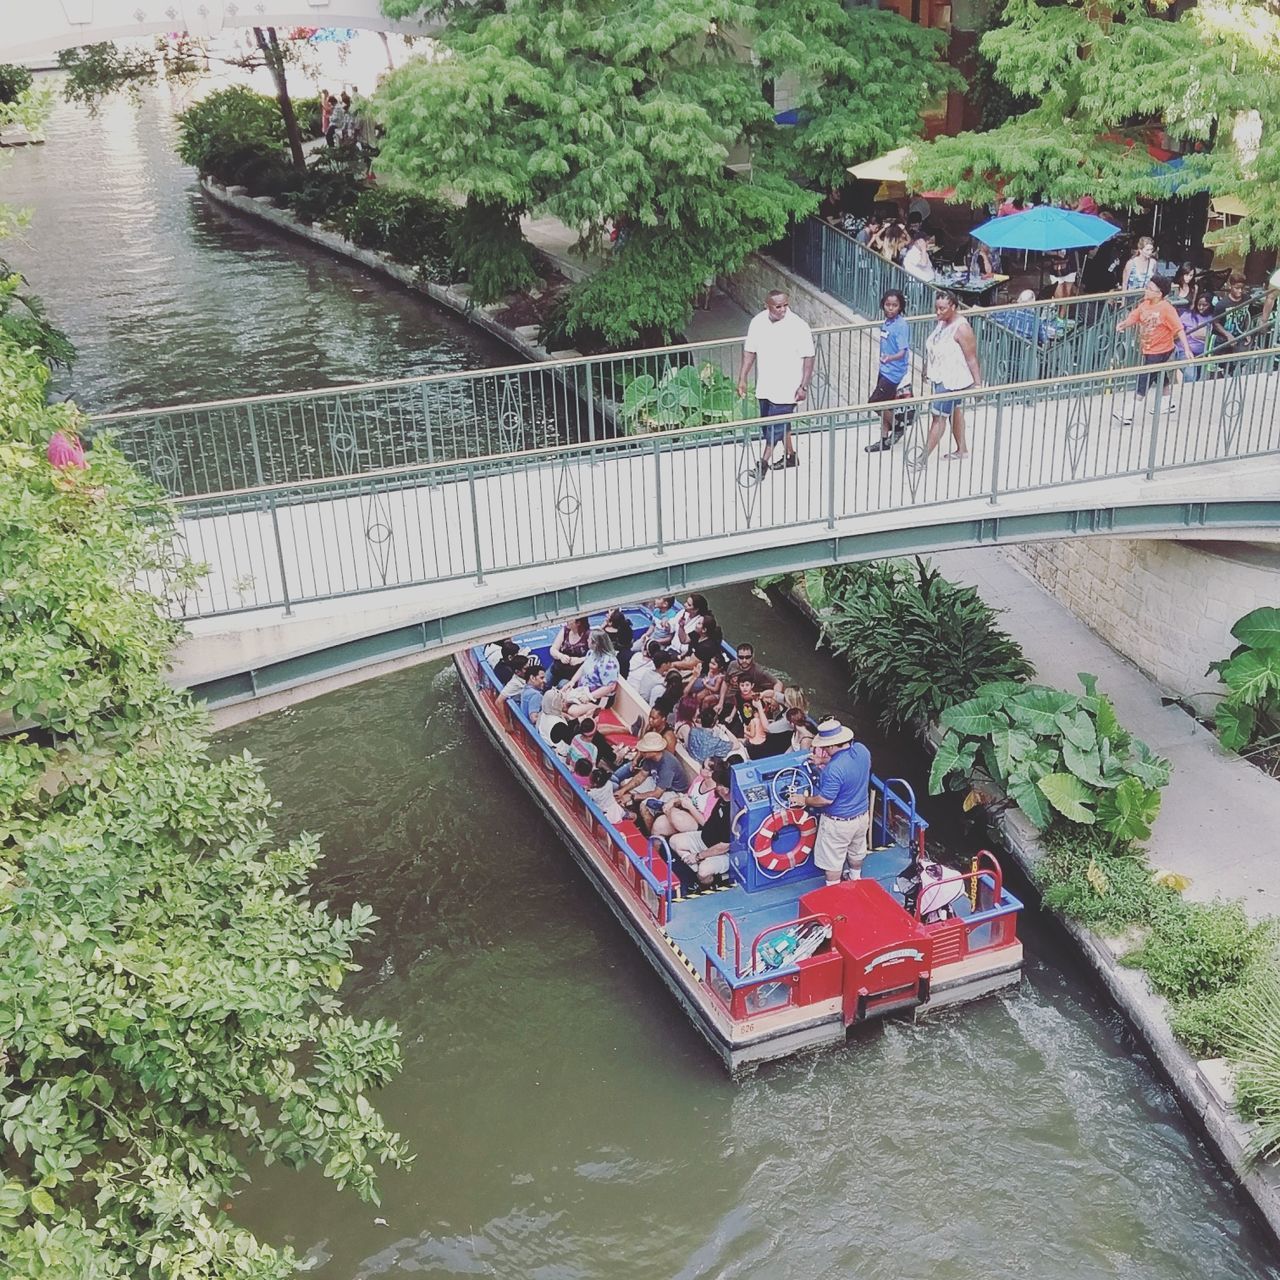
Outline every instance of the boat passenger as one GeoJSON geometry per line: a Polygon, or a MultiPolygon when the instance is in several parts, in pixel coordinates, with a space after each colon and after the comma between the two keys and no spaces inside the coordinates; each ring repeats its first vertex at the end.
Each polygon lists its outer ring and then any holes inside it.
{"type": "Polygon", "coordinates": [[[610,705],[616,692],[620,671],[619,661],[614,651],[608,633],[602,629],[592,629],[589,634],[589,651],[566,687],[566,696],[570,706],[603,707],[610,705]]]}
{"type": "Polygon", "coordinates": [[[763,757],[767,737],[769,717],[762,698],[749,676],[728,676],[728,692],[725,706],[721,712],[721,719],[728,729],[745,744],[749,756],[754,759],[763,757]]]}
{"type": "Polygon", "coordinates": [[[670,646],[679,657],[689,653],[702,635],[703,620],[708,611],[708,604],[705,596],[699,593],[691,593],[685,600],[684,606],[674,621],[674,637],[670,646]]]}
{"type": "Polygon", "coordinates": [[[554,685],[572,678],[585,660],[589,649],[590,624],[588,618],[580,617],[565,624],[559,636],[550,649],[550,655],[553,660],[551,671],[551,680],[554,685]]]}
{"type": "Polygon", "coordinates": [[[648,731],[637,741],[633,760],[623,764],[613,776],[618,785],[617,798],[620,804],[639,807],[642,799],[659,797],[667,792],[681,792],[686,785],[683,768],[671,750],[666,737],[660,732],[648,731]]]}
{"type": "Polygon", "coordinates": [[[674,721],[673,726],[677,744],[687,749],[687,744],[690,733],[698,715],[699,705],[697,699],[685,693],[679,700],[674,710],[674,721]]]}
{"type": "Polygon", "coordinates": [[[701,764],[708,758],[721,758],[742,747],[725,726],[720,724],[715,707],[710,705],[701,707],[696,724],[691,727],[686,748],[691,757],[701,764]]]}
{"type": "Polygon", "coordinates": [[[615,608],[609,612],[603,625],[603,629],[608,636],[618,661],[621,675],[626,678],[629,674],[634,642],[634,628],[629,618],[621,609],[615,608]]]}
{"type": "Polygon", "coordinates": [[[811,749],[814,741],[815,734],[806,711],[798,707],[792,707],[786,713],[786,719],[792,731],[791,739],[787,751],[806,751],[811,749]]]}
{"type": "Polygon", "coordinates": [[[718,784],[728,785],[730,776],[728,767],[722,759],[710,758],[703,762],[700,771],[682,794],[671,793],[663,798],[661,813],[654,819],[652,835],[667,838],[681,832],[689,832],[700,828],[717,801],[716,788],[718,784]]]}
{"type": "Polygon", "coordinates": [[[548,684],[545,688],[540,714],[537,723],[538,733],[549,742],[552,728],[557,724],[566,723],[564,695],[562,691],[548,684]]]}
{"type": "Polygon", "coordinates": [[[646,649],[653,642],[659,642],[662,647],[668,647],[675,636],[675,621],[681,611],[673,596],[656,598],[649,606],[654,621],[633,646],[639,651],[646,649]]]}
{"type": "Polygon", "coordinates": [[[496,659],[490,656],[494,646],[489,647],[485,652],[486,659],[490,662],[501,685],[505,686],[512,676],[513,672],[512,660],[520,654],[519,644],[514,639],[504,639],[498,643],[498,653],[496,659]]]}
{"type": "Polygon", "coordinates": [[[560,759],[565,759],[568,755],[571,744],[575,736],[576,728],[576,722],[572,725],[561,718],[557,723],[552,724],[547,735],[548,740],[553,750],[560,759]]]}
{"type": "Polygon", "coordinates": [[[609,769],[600,764],[590,774],[590,788],[587,796],[601,811],[608,822],[616,825],[626,820],[627,814],[618,803],[616,797],[617,785],[609,769]]]}
{"type": "Polygon", "coordinates": [[[781,694],[783,690],[782,680],[763,669],[756,661],[754,647],[750,642],[743,642],[737,646],[735,659],[728,664],[727,671],[728,676],[748,674],[758,690],[772,688],[781,694]]]}
{"type": "Polygon", "coordinates": [[[527,681],[527,672],[532,661],[526,654],[516,654],[508,661],[512,673],[497,696],[497,704],[501,705],[511,698],[516,697],[525,689],[527,681]]]}
{"type": "Polygon", "coordinates": [[[669,719],[673,718],[677,707],[684,696],[684,681],[678,671],[672,670],[666,677],[663,690],[653,700],[652,707],[664,713],[669,719]]]}
{"type": "Polygon", "coordinates": [[[533,725],[538,725],[544,701],[547,671],[539,664],[526,669],[526,686],[519,694],[517,704],[524,715],[533,725]]]}
{"type": "Polygon", "coordinates": [[[599,750],[595,742],[596,725],[594,719],[586,718],[577,723],[577,732],[571,741],[567,755],[568,762],[572,765],[582,759],[588,760],[593,768],[599,760],[599,750]]]}
{"type": "Polygon", "coordinates": [[[672,851],[696,873],[700,887],[709,887],[728,872],[731,831],[729,772],[726,764],[723,774],[716,778],[715,794],[716,800],[698,830],[674,833],[669,840],[672,851]]]}
{"type": "Polygon", "coordinates": [[[812,793],[792,793],[791,805],[815,809],[820,813],[814,859],[829,885],[839,883],[842,878],[858,879],[868,850],[869,818],[870,755],[866,747],[854,741],[854,732],[835,719],[827,719],[818,726],[813,748],[813,760],[822,767],[817,790],[812,793]]]}
{"type": "Polygon", "coordinates": [[[586,789],[596,766],[584,755],[572,760],[571,770],[575,780],[586,789]]]}
{"type": "Polygon", "coordinates": [[[724,684],[727,662],[721,647],[704,642],[694,651],[701,664],[701,669],[685,681],[688,692],[699,695],[700,700],[718,702],[724,684]]]}

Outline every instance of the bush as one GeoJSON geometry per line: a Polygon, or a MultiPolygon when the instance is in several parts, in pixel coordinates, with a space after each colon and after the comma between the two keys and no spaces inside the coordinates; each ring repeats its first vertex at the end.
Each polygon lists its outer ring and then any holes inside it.
{"type": "Polygon", "coordinates": [[[22,94],[31,88],[33,81],[32,73],[24,67],[14,64],[0,64],[0,105],[14,104],[22,94]]]}
{"type": "Polygon", "coordinates": [[[999,682],[981,687],[973,698],[949,707],[938,719],[944,730],[930,774],[930,793],[938,793],[949,781],[967,786],[980,760],[982,772],[1040,828],[1047,827],[1057,813],[1073,823],[1098,826],[1119,840],[1147,839],[1160,803],[1159,789],[1168,783],[1170,764],[1121,728],[1110,701],[1096,692],[1096,677],[1081,672],[1082,696],[1046,687],[999,682]]]}
{"type": "Polygon", "coordinates": [[[757,406],[754,397],[738,397],[734,380],[710,362],[697,366],[689,364],[669,367],[659,379],[646,372],[625,378],[620,416],[628,433],[740,421],[756,416],[757,406]]]}
{"type": "Polygon", "coordinates": [[[286,136],[278,105],[274,99],[239,86],[215,91],[183,112],[178,118],[180,134],[178,152],[184,162],[193,166],[203,176],[211,177],[225,184],[238,183],[244,173],[284,155],[286,136]]]}
{"type": "Polygon", "coordinates": [[[1253,611],[1237,621],[1230,632],[1240,643],[1228,659],[1210,664],[1207,673],[1216,673],[1227,686],[1228,692],[1218,705],[1215,718],[1217,731],[1224,746],[1237,752],[1256,745],[1272,746],[1280,739],[1280,609],[1264,607],[1253,611]]]}
{"type": "Polygon", "coordinates": [[[340,230],[354,243],[369,249],[386,251],[399,262],[418,267],[423,276],[444,283],[452,278],[452,263],[449,231],[457,211],[450,205],[409,192],[366,185],[353,203],[346,206],[335,220],[340,230]]]}
{"type": "Polygon", "coordinates": [[[455,214],[448,229],[451,258],[470,284],[472,302],[483,305],[498,301],[510,293],[529,289],[539,283],[540,277],[534,249],[524,237],[519,224],[519,211],[504,205],[491,205],[470,198],[464,208],[455,214]]]}
{"type": "Polygon", "coordinates": [[[1144,969],[1156,990],[1175,1001],[1212,996],[1239,983],[1249,969],[1275,947],[1275,930],[1270,922],[1251,924],[1240,904],[1217,902],[1207,904],[1179,902],[1176,908],[1159,914],[1143,946],[1123,957],[1123,963],[1144,969]]]}
{"type": "Polygon", "coordinates": [[[338,221],[345,210],[355,204],[367,185],[346,168],[318,164],[308,169],[285,196],[285,202],[299,220],[308,224],[319,221],[338,221]]]}
{"type": "Polygon", "coordinates": [[[831,647],[845,658],[852,676],[851,691],[855,698],[879,708],[882,725],[900,728],[934,721],[946,707],[968,698],[989,681],[1022,681],[1033,672],[1017,644],[995,625],[996,615],[971,587],[954,586],[918,557],[913,564],[902,560],[840,566],[822,571],[825,600],[812,602],[822,611],[822,633],[831,647]]]}
{"type": "Polygon", "coordinates": [[[1225,1034],[1226,1054],[1236,1062],[1235,1076],[1237,1108],[1244,1119],[1255,1122],[1258,1127],[1250,1143],[1249,1152],[1254,1157],[1272,1158],[1280,1151],[1280,977],[1272,967],[1260,972],[1241,991],[1233,1006],[1234,1021],[1225,1034]]]}

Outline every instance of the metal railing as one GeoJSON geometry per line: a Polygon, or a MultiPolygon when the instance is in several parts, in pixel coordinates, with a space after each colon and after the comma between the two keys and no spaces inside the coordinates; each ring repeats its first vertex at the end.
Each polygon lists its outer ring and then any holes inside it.
{"type": "Polygon", "coordinates": [[[899,402],[917,415],[904,440],[892,452],[866,453],[864,446],[879,435],[880,406],[861,403],[800,414],[792,419],[801,465],[758,479],[759,421],[557,446],[455,462],[442,461],[331,479],[258,486],[176,502],[178,551],[212,567],[206,581],[172,601],[176,616],[195,618],[469,578],[605,555],[654,552],[802,527],[828,528],[877,514],[982,500],[993,505],[1009,495],[1114,477],[1146,476],[1189,465],[1272,454],[1280,448],[1279,348],[1193,361],[1198,379],[1179,386],[1180,412],[1170,414],[1160,393],[1166,379],[1179,377],[1176,364],[1145,372],[1155,381],[1145,400],[1131,397],[1138,367],[954,393],[967,418],[971,452],[953,463],[941,459],[949,440],[928,454],[929,400],[899,402]]]}

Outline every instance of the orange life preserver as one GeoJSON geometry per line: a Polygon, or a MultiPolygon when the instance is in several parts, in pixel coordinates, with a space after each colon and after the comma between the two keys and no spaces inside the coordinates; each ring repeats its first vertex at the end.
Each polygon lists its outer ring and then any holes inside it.
{"type": "Polygon", "coordinates": [[[816,817],[806,809],[796,807],[776,810],[763,821],[751,840],[751,851],[761,869],[767,873],[776,875],[795,868],[808,860],[814,849],[818,825],[816,817]],[[796,844],[785,853],[776,851],[774,845],[780,833],[790,827],[796,828],[800,834],[796,844]]]}

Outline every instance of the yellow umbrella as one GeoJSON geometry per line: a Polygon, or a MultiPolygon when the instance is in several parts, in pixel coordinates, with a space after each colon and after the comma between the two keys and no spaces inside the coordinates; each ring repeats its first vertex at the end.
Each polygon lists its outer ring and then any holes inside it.
{"type": "Polygon", "coordinates": [[[1229,195],[1223,195],[1212,198],[1211,205],[1213,212],[1220,215],[1235,217],[1243,217],[1248,215],[1249,209],[1239,198],[1229,195]]]}
{"type": "Polygon", "coordinates": [[[902,167],[911,154],[910,147],[900,147],[879,157],[848,168],[848,172],[859,179],[901,184],[907,182],[907,175],[902,167]]]}

